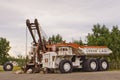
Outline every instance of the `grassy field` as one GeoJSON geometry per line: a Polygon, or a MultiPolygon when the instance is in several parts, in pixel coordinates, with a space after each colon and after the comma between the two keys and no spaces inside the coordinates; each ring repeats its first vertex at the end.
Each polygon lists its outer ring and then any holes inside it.
{"type": "Polygon", "coordinates": [[[4,67],[0,66],[0,72],[3,71],[3,68],[4,67]]]}
{"type": "MultiPolygon", "coordinates": [[[[13,71],[21,70],[21,67],[15,66],[13,67],[13,71]]],[[[0,72],[4,72],[3,68],[4,67],[0,66],[0,72]]]]}

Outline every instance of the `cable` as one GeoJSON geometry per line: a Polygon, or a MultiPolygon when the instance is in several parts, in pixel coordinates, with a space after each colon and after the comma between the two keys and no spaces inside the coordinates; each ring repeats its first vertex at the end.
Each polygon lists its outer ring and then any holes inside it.
{"type": "Polygon", "coordinates": [[[45,37],[43,38],[48,39],[48,37],[45,32],[40,25],[39,25],[42,36],[42,38],[45,37]]]}
{"type": "Polygon", "coordinates": [[[27,33],[27,26],[26,28],[26,53],[25,51],[26,55],[26,65],[27,63],[27,40],[28,34],[27,36],[28,31],[27,33]]]}

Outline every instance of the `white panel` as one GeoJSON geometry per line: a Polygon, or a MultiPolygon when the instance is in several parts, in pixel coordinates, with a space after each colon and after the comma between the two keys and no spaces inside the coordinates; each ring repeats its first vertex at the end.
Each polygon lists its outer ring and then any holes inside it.
{"type": "Polygon", "coordinates": [[[108,48],[80,48],[78,49],[82,50],[82,52],[86,55],[108,55],[113,52],[108,48]]]}
{"type": "Polygon", "coordinates": [[[55,66],[54,61],[53,62],[52,57],[57,55],[57,53],[53,52],[48,52],[44,54],[43,53],[43,57],[42,64],[43,62],[43,67],[52,68],[56,67],[55,66]]]}

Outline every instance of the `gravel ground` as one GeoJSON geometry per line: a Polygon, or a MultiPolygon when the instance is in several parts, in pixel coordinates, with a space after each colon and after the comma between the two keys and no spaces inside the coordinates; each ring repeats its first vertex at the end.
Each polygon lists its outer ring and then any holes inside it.
{"type": "Polygon", "coordinates": [[[57,74],[44,74],[40,73],[32,74],[16,74],[13,72],[0,72],[0,80],[120,80],[120,71],[105,71],[103,72],[76,72],[65,74],[59,74],[61,73],[57,74]]]}

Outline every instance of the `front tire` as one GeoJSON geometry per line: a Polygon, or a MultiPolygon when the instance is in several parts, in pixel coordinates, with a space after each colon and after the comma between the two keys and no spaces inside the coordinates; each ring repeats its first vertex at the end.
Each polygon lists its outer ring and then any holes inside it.
{"type": "Polygon", "coordinates": [[[72,72],[73,68],[72,62],[68,60],[62,60],[59,65],[59,69],[61,73],[68,73],[72,72]]]}

